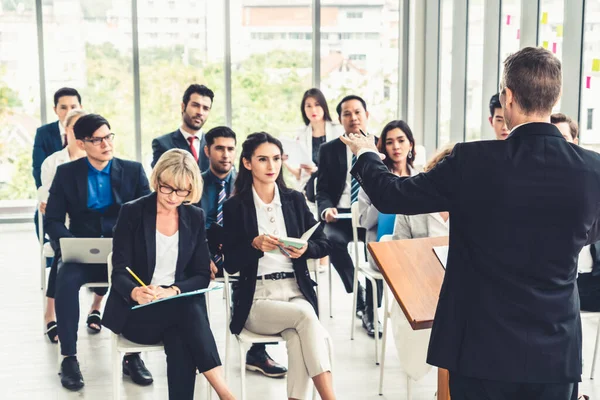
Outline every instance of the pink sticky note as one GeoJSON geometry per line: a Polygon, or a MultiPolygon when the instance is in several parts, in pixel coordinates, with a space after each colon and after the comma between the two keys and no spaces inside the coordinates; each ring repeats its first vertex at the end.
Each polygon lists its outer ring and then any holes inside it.
{"type": "Polygon", "coordinates": [[[555,55],[557,52],[557,43],[555,42],[553,42],[552,47],[552,51],[555,55]]]}
{"type": "Polygon", "coordinates": [[[520,40],[520,29],[518,29],[517,32],[517,39],[520,40]]]}
{"type": "Polygon", "coordinates": [[[511,21],[511,15],[507,15],[506,24],[506,25],[510,25],[511,21]]]}
{"type": "Polygon", "coordinates": [[[587,76],[586,79],[586,88],[589,89],[591,88],[591,76],[587,76]]]}

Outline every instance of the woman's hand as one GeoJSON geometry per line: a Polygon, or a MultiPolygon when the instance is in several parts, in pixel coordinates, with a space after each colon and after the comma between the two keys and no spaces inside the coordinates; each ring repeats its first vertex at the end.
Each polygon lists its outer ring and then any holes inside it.
{"type": "Polygon", "coordinates": [[[211,269],[210,279],[213,280],[216,278],[216,274],[218,273],[218,268],[215,264],[214,261],[211,260],[210,263],[210,271],[211,269]]]}
{"type": "Polygon", "coordinates": [[[139,304],[146,304],[154,300],[157,296],[156,292],[152,288],[154,286],[150,286],[144,287],[140,286],[134,288],[131,293],[130,297],[139,304]]]}
{"type": "Polygon", "coordinates": [[[277,248],[281,244],[277,237],[272,236],[264,234],[266,235],[260,235],[254,238],[252,242],[252,246],[256,249],[265,252],[271,251],[277,248]]]}
{"type": "Polygon", "coordinates": [[[163,288],[159,286],[155,286],[152,285],[148,286],[148,287],[153,289],[156,294],[156,299],[159,299],[171,297],[177,295],[177,291],[173,288],[171,287],[167,288],[163,288]]]}
{"type": "Polygon", "coordinates": [[[307,251],[308,245],[307,243],[306,245],[299,249],[295,247],[291,246],[285,247],[285,250],[290,254],[290,258],[295,259],[299,258],[300,257],[307,251]]]}
{"type": "Polygon", "coordinates": [[[45,215],[46,207],[47,203],[45,202],[40,202],[39,207],[39,211],[44,215],[45,215]]]}

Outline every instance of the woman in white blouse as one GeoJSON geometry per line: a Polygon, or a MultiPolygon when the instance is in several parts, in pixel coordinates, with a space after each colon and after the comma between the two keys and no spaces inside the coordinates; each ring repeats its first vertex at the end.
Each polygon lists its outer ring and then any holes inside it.
{"type": "MultiPolygon", "coordinates": [[[[431,367],[426,362],[426,356],[429,340],[430,330],[413,331],[406,319],[397,302],[393,302],[391,312],[391,319],[397,351],[405,372],[414,380],[418,380],[426,374],[431,367]]],[[[448,212],[435,213],[416,215],[397,215],[395,223],[393,238],[395,240],[445,236],[449,236],[449,229],[450,217],[448,212]]],[[[447,156],[451,154],[454,144],[450,144],[441,149],[428,163],[424,168],[424,172],[431,170],[447,156]]]]}
{"type": "MultiPolygon", "coordinates": [[[[393,174],[400,176],[411,176],[417,173],[412,164],[416,156],[414,135],[407,123],[401,120],[395,120],[388,123],[383,129],[377,145],[379,152],[385,155],[384,163],[393,174]]],[[[366,237],[366,243],[377,241],[379,212],[361,187],[358,194],[359,212],[359,225],[367,230],[366,237]]],[[[362,319],[362,325],[370,337],[374,337],[375,333],[373,302],[373,290],[371,282],[367,280],[366,291],[366,307],[362,319]]],[[[378,285],[378,306],[381,306],[382,285],[378,285]]],[[[369,263],[374,270],[379,270],[368,253],[369,263]]]]}
{"type": "Polygon", "coordinates": [[[224,268],[229,273],[240,273],[239,285],[235,290],[232,321],[230,327],[232,333],[238,334],[244,329],[262,335],[280,335],[286,340],[289,364],[287,383],[287,394],[289,399],[305,399],[311,377],[322,399],[331,400],[336,398],[333,389],[328,334],[318,319],[318,306],[314,285],[307,268],[307,260],[323,257],[329,252],[330,245],[321,227],[316,230],[306,244],[300,248],[284,245],[280,237],[298,238],[316,224],[302,194],[287,188],[281,175],[283,149],[280,141],[265,132],[250,134],[242,146],[239,173],[235,182],[234,195],[224,204],[224,268]]]}
{"type": "MultiPolygon", "coordinates": [[[[64,123],[67,140],[67,146],[61,150],[52,154],[44,160],[41,169],[41,180],[42,184],[38,189],[38,199],[40,212],[44,215],[49,194],[49,190],[59,165],[74,161],[86,156],[86,152],[78,146],[73,129],[74,125],[80,117],[88,113],[81,109],[73,109],[66,115],[64,123]]],[[[57,265],[53,262],[51,266],[46,293],[47,299],[45,315],[45,321],[47,328],[47,334],[49,339],[53,344],[58,342],[57,328],[54,304],[55,285],[57,273],[57,265]]],[[[103,296],[107,292],[105,288],[94,289],[100,294],[95,293],[89,316],[99,315],[103,296]]],[[[91,333],[96,333],[100,331],[99,317],[92,317],[92,319],[88,319],[88,326],[91,333]]]]}

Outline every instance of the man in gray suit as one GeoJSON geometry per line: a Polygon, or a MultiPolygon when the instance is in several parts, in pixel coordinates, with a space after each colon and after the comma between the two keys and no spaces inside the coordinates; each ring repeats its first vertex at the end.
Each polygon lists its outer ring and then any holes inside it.
{"type": "Polygon", "coordinates": [[[382,162],[371,139],[354,134],[341,138],[359,158],[351,171],[380,212],[411,215],[443,211],[449,211],[451,217],[448,260],[431,335],[427,363],[450,370],[450,392],[453,400],[511,400],[515,399],[560,400],[576,399],[578,383],[582,374],[580,303],[577,284],[577,257],[583,247],[600,240],[600,155],[567,142],[550,120],[553,107],[560,98],[562,83],[561,63],[552,53],[542,48],[527,47],[507,58],[500,87],[500,98],[506,123],[511,132],[506,140],[484,141],[457,144],[452,153],[430,171],[405,179],[391,174],[382,162]]]}
{"type": "Polygon", "coordinates": [[[213,91],[204,85],[192,84],[186,90],[183,96],[181,107],[182,120],[182,124],[179,129],[154,139],[152,142],[153,156],[152,167],[157,163],[162,154],[168,150],[175,148],[179,148],[189,151],[195,158],[202,172],[206,171],[209,167],[209,161],[204,151],[206,143],[202,129],[206,121],[211,110],[214,96],[213,91]]]}

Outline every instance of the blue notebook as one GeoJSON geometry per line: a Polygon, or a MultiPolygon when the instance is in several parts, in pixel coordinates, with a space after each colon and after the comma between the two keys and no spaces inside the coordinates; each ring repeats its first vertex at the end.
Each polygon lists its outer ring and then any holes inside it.
{"type": "Polygon", "coordinates": [[[192,296],[212,291],[222,289],[224,285],[219,283],[214,282],[207,288],[201,289],[194,291],[190,292],[182,293],[178,295],[160,299],[141,305],[139,305],[132,307],[132,310],[148,306],[162,302],[171,300],[184,297],[192,296]]]}

